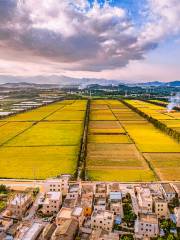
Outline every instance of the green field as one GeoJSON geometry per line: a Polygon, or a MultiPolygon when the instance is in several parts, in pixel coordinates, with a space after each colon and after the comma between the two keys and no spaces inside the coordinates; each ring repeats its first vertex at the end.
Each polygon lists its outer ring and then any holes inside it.
{"type": "Polygon", "coordinates": [[[59,102],[47,106],[38,108],[38,109],[19,114],[5,119],[7,123],[0,126],[0,178],[10,178],[43,179],[65,173],[74,174],[76,170],[84,124],[85,113],[87,102],[86,100],[67,100],[59,102]]]}

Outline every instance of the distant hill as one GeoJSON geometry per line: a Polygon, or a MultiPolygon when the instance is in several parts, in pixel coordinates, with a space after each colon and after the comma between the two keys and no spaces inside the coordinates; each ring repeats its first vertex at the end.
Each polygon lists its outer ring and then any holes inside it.
{"type": "Polygon", "coordinates": [[[166,86],[175,87],[180,87],[180,81],[177,80],[177,81],[170,82],[166,84],[166,86]]]}
{"type": "Polygon", "coordinates": [[[139,86],[152,87],[158,87],[162,86],[173,87],[180,87],[180,81],[176,80],[177,81],[167,82],[163,82],[157,81],[142,83],[138,83],[139,86]]]}
{"type": "Polygon", "coordinates": [[[128,83],[127,81],[121,80],[109,80],[105,79],[87,78],[76,78],[65,76],[58,75],[42,76],[22,77],[24,76],[8,76],[0,75],[0,86],[3,87],[3,86],[7,88],[32,88],[43,87],[47,88],[60,87],[72,86],[76,86],[79,88],[85,88],[89,86],[97,86],[97,87],[101,86],[108,87],[108,86],[112,87],[120,85],[124,85],[132,87],[158,87],[162,86],[173,87],[180,87],[180,81],[178,80],[170,82],[162,82],[158,81],[139,83],[128,83]]]}

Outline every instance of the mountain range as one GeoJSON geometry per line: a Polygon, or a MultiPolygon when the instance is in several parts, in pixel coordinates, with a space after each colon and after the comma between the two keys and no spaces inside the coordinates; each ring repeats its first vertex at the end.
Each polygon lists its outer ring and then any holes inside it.
{"type": "Polygon", "coordinates": [[[153,87],[159,87],[163,86],[170,87],[180,87],[180,80],[173,81],[169,82],[162,82],[158,81],[139,83],[130,83],[126,81],[120,80],[109,80],[105,79],[87,78],[75,78],[64,76],[53,75],[49,76],[34,76],[30,77],[14,76],[8,76],[0,75],[0,85],[1,87],[14,88],[47,87],[47,88],[56,87],[72,86],[76,86],[80,88],[84,88],[90,85],[96,84],[102,86],[117,86],[120,84],[122,84],[130,86],[153,87]]]}

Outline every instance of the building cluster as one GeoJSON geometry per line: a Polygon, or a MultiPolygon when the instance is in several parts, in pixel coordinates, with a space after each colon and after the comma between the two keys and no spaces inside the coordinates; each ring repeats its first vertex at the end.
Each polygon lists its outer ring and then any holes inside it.
{"type": "Polygon", "coordinates": [[[70,180],[71,175],[62,175],[58,178],[54,179],[47,179],[43,184],[43,188],[37,195],[35,199],[29,194],[20,193],[15,195],[13,199],[9,200],[6,210],[1,214],[0,231],[0,239],[35,240],[44,240],[117,240],[123,237],[131,235],[133,239],[150,239],[165,235],[160,223],[164,220],[168,220],[173,222],[175,227],[170,230],[177,237],[180,226],[180,208],[178,204],[180,199],[180,184],[166,183],[126,184],[114,182],[86,182],[78,181],[74,182],[70,180]]]}

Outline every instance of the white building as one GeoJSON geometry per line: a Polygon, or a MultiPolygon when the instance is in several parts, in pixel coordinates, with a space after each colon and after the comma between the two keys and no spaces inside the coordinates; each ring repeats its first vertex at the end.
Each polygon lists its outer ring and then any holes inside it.
{"type": "Polygon", "coordinates": [[[33,223],[31,227],[26,231],[28,232],[25,232],[24,236],[20,239],[24,240],[36,240],[38,236],[39,236],[42,231],[44,227],[42,224],[38,223],[34,222],[36,223],[33,223]]]}
{"type": "Polygon", "coordinates": [[[43,200],[42,199],[40,203],[42,206],[42,210],[43,214],[48,215],[50,215],[58,213],[59,210],[62,204],[62,193],[60,192],[49,192],[45,194],[45,198],[43,200]]]}
{"type": "Polygon", "coordinates": [[[153,203],[153,199],[149,188],[145,187],[137,187],[134,189],[136,189],[138,205],[139,207],[139,211],[142,213],[152,213],[153,203]]]}
{"type": "Polygon", "coordinates": [[[58,178],[47,179],[44,184],[44,188],[45,192],[62,192],[63,195],[66,195],[68,191],[69,187],[69,180],[71,176],[69,175],[62,175],[60,176],[62,177],[58,178]]]}
{"type": "Polygon", "coordinates": [[[141,239],[149,238],[153,237],[157,237],[159,234],[159,229],[158,218],[156,214],[148,214],[140,213],[140,214],[137,219],[135,223],[135,234],[136,238],[141,239]]]}
{"type": "Polygon", "coordinates": [[[93,211],[92,215],[91,216],[91,228],[94,229],[101,229],[105,230],[109,232],[111,232],[113,227],[114,221],[114,216],[113,212],[109,211],[105,210],[107,211],[93,211]]]}

